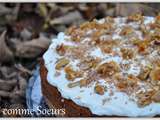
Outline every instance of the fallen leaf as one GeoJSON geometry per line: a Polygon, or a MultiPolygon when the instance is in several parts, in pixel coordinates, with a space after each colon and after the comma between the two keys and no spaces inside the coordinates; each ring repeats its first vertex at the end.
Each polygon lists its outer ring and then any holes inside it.
{"type": "Polygon", "coordinates": [[[126,4],[120,3],[116,5],[116,16],[127,16],[131,14],[138,13],[144,13],[142,14],[147,15],[154,16],[155,15],[156,9],[153,8],[145,4],[140,4],[136,3],[132,4],[126,4]]]}
{"type": "Polygon", "coordinates": [[[51,26],[52,25],[59,24],[72,24],[73,22],[77,22],[81,20],[83,20],[83,18],[81,14],[79,13],[81,12],[76,11],[72,11],[74,12],[71,12],[65,15],[54,19],[50,21],[51,26]]]}
{"type": "Polygon", "coordinates": [[[4,15],[8,14],[12,12],[12,9],[5,7],[5,5],[4,4],[0,4],[0,15],[4,15]]]}
{"type": "Polygon", "coordinates": [[[1,55],[0,60],[1,64],[3,62],[8,62],[13,60],[13,56],[14,57],[12,52],[8,47],[5,42],[6,31],[4,31],[0,36],[0,57],[1,55]]]}
{"type": "Polygon", "coordinates": [[[17,84],[17,80],[16,79],[10,80],[4,80],[0,79],[0,86],[1,84],[0,90],[7,91],[8,91],[12,90],[15,85],[17,84]]]}
{"type": "Polygon", "coordinates": [[[31,41],[20,42],[15,45],[16,47],[15,46],[16,50],[16,55],[17,57],[28,58],[34,58],[45,52],[45,51],[48,47],[50,43],[50,40],[47,38],[43,36],[40,36],[39,38],[31,40],[31,41]]]}

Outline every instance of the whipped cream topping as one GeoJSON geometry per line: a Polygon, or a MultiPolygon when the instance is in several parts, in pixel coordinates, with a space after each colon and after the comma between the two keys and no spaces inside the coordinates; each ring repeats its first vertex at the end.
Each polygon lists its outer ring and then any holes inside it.
{"type": "MultiPolygon", "coordinates": [[[[107,115],[128,116],[132,117],[143,116],[154,116],[160,114],[160,103],[152,103],[144,107],[139,107],[136,102],[131,99],[128,95],[122,92],[117,91],[113,84],[107,85],[107,91],[104,95],[100,95],[95,93],[94,90],[95,83],[93,83],[88,87],[81,87],[77,86],[70,89],[67,85],[71,82],[66,79],[64,70],[61,70],[59,76],[55,76],[56,72],[55,68],[56,64],[55,64],[60,57],[56,52],[56,48],[58,44],[59,45],[63,43],[66,45],[73,45],[73,43],[66,40],[70,38],[62,32],[58,34],[57,38],[53,39],[51,44],[49,48],[44,55],[43,58],[45,62],[45,66],[48,70],[47,79],[50,84],[56,87],[63,97],[67,99],[70,99],[78,105],[89,108],[92,113],[98,115],[107,115]],[[111,97],[110,95],[114,90],[114,93],[111,97]]],[[[105,58],[105,60],[101,62],[103,63],[107,61],[114,61],[118,63],[126,63],[130,61],[121,60],[123,59],[119,56],[112,56],[104,54],[103,54],[99,48],[96,48],[90,52],[91,55],[95,57],[105,58]]],[[[133,63],[128,71],[123,71],[129,74],[138,75],[140,71],[140,67],[133,63]]],[[[72,65],[74,69],[78,69],[76,65],[76,64],[80,62],[77,60],[75,61],[71,61],[70,65],[72,65]]],[[[144,23],[146,24],[154,20],[152,17],[146,17],[144,23]]],[[[124,20],[124,18],[116,18],[115,21],[119,22],[124,20]]],[[[121,38],[120,37],[120,36],[116,34],[117,35],[113,35],[113,39],[121,38]]],[[[106,81],[103,80],[99,80],[100,84],[106,84],[106,81]]],[[[99,21],[100,25],[104,21],[103,19],[99,21]]],[[[124,25],[123,24],[119,24],[118,28],[119,27],[124,25]]],[[[76,78],[75,82],[76,81],[77,81],[81,78],[76,78]]],[[[136,23],[134,24],[136,28],[136,23]]],[[[118,50],[118,48],[116,49],[114,50],[118,50]]],[[[145,62],[142,63],[145,64],[145,62]]]]}

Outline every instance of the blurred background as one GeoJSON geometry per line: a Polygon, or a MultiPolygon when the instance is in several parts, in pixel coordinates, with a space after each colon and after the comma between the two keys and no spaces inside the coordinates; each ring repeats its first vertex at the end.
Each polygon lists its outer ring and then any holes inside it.
{"type": "Polygon", "coordinates": [[[69,26],[73,25],[77,25],[81,23],[86,21],[90,21],[96,18],[99,19],[108,16],[118,17],[119,16],[125,16],[129,15],[133,13],[141,12],[144,16],[155,16],[159,14],[160,7],[158,3],[154,4],[155,3],[127,3],[129,4],[123,3],[62,3],[40,3],[32,4],[24,3],[26,4],[15,3],[17,4],[10,3],[4,4],[0,4],[0,116],[2,116],[1,109],[4,108],[10,109],[15,108],[26,108],[26,89],[29,79],[33,74],[34,69],[38,65],[41,58],[44,53],[48,47],[50,43],[52,38],[56,36],[58,32],[65,31],[69,26]]]}

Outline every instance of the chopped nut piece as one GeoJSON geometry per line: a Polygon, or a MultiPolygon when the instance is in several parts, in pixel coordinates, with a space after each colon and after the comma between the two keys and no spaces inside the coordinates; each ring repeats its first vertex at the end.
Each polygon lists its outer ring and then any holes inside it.
{"type": "Polygon", "coordinates": [[[104,63],[99,66],[98,65],[97,72],[97,73],[101,75],[103,77],[107,76],[111,76],[115,73],[120,71],[119,65],[115,62],[113,61],[105,63],[104,63]]]}
{"type": "Polygon", "coordinates": [[[121,91],[125,91],[127,87],[128,86],[126,81],[120,81],[122,82],[118,82],[116,85],[117,88],[121,91]]]}
{"type": "Polygon", "coordinates": [[[66,77],[68,80],[73,81],[74,79],[82,76],[82,73],[79,71],[75,71],[69,66],[67,67],[65,67],[66,77]]]}
{"type": "Polygon", "coordinates": [[[145,68],[142,68],[139,75],[138,74],[138,78],[142,80],[146,80],[147,78],[147,76],[148,78],[151,70],[151,68],[147,67],[143,67],[145,68]]]}
{"type": "Polygon", "coordinates": [[[66,34],[70,35],[77,29],[79,29],[75,26],[72,26],[68,28],[66,32],[66,34]]]}
{"type": "Polygon", "coordinates": [[[160,68],[155,68],[157,69],[153,69],[150,74],[150,78],[154,81],[160,81],[160,68]]]}
{"type": "Polygon", "coordinates": [[[152,91],[141,92],[137,94],[138,99],[138,103],[139,107],[143,107],[150,104],[152,101],[152,96],[154,95],[155,91],[154,90],[150,90],[152,91]]]}
{"type": "Polygon", "coordinates": [[[98,85],[96,85],[95,88],[95,92],[98,94],[103,95],[105,91],[105,90],[104,86],[98,85]]]}
{"type": "Polygon", "coordinates": [[[149,35],[149,29],[148,31],[146,25],[142,24],[141,26],[140,24],[140,31],[141,29],[143,36],[144,34],[144,37],[148,35],[149,35]]]}
{"type": "Polygon", "coordinates": [[[58,45],[56,48],[57,53],[62,56],[63,55],[66,53],[66,49],[64,45],[65,44],[60,44],[62,45],[58,45]]]}
{"type": "Polygon", "coordinates": [[[134,88],[137,84],[137,83],[139,80],[137,77],[131,74],[129,76],[128,74],[127,82],[129,86],[134,88]]]}
{"type": "Polygon", "coordinates": [[[104,53],[112,53],[112,51],[113,47],[119,44],[119,41],[118,40],[114,40],[110,39],[112,40],[108,39],[110,40],[101,41],[99,46],[100,46],[101,51],[104,53]]]}
{"type": "Polygon", "coordinates": [[[114,18],[113,18],[109,16],[108,15],[105,19],[106,22],[109,23],[114,23],[114,18]]]}
{"type": "Polygon", "coordinates": [[[77,82],[69,83],[68,86],[70,88],[72,88],[80,85],[80,82],[78,80],[77,82]]]}
{"type": "Polygon", "coordinates": [[[121,48],[122,55],[123,59],[132,59],[134,56],[134,51],[130,48],[131,49],[127,48],[121,48]]]}
{"type": "Polygon", "coordinates": [[[87,80],[85,79],[80,79],[82,80],[71,83],[68,84],[68,87],[71,88],[78,86],[82,87],[87,85],[87,80]]]}
{"type": "Polygon", "coordinates": [[[150,40],[146,39],[142,40],[137,40],[134,44],[138,46],[138,51],[140,52],[144,52],[148,47],[150,43],[150,40]]]}
{"type": "Polygon", "coordinates": [[[81,81],[80,79],[80,87],[86,86],[87,84],[87,80],[86,79],[82,79],[81,81]]]}
{"type": "Polygon", "coordinates": [[[130,22],[128,21],[133,21],[138,22],[139,21],[143,22],[144,18],[141,13],[135,13],[137,14],[133,14],[129,16],[128,17],[127,21],[130,22]]]}
{"type": "Polygon", "coordinates": [[[70,61],[69,60],[65,58],[60,58],[62,59],[59,59],[57,63],[55,68],[56,70],[60,70],[61,68],[67,66],[65,65],[69,64],[70,61]]]}
{"type": "Polygon", "coordinates": [[[151,41],[160,41],[160,37],[159,33],[153,33],[151,36],[151,41]]]}
{"type": "Polygon", "coordinates": [[[158,16],[160,15],[156,16],[155,21],[156,24],[160,24],[160,16],[158,16]]]}
{"type": "Polygon", "coordinates": [[[134,32],[133,28],[129,26],[124,26],[126,27],[123,27],[120,33],[120,35],[121,35],[125,36],[133,33],[134,32]]]}
{"type": "Polygon", "coordinates": [[[81,61],[81,63],[79,65],[80,69],[85,70],[87,70],[91,68],[95,68],[101,60],[100,58],[93,58],[89,57],[81,61]]]}
{"type": "Polygon", "coordinates": [[[160,102],[160,91],[157,91],[152,97],[153,101],[156,102],[160,102]]]}

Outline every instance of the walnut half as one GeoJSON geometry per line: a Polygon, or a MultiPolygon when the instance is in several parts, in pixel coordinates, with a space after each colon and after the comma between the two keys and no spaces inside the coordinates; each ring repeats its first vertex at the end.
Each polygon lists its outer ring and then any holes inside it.
{"type": "Polygon", "coordinates": [[[154,81],[160,81],[160,68],[155,68],[157,69],[152,70],[150,74],[150,78],[154,81]]]}
{"type": "Polygon", "coordinates": [[[101,85],[96,85],[95,88],[94,88],[96,93],[102,95],[103,95],[105,91],[105,87],[101,85]]]}
{"type": "Polygon", "coordinates": [[[123,59],[132,59],[134,56],[134,51],[130,48],[131,49],[127,48],[121,48],[121,51],[123,59]]]}
{"type": "Polygon", "coordinates": [[[101,77],[111,76],[115,73],[120,71],[120,67],[119,66],[116,62],[112,61],[110,62],[104,63],[100,65],[97,69],[97,73],[100,74],[101,77]]]}
{"type": "Polygon", "coordinates": [[[65,65],[69,64],[70,61],[69,60],[65,58],[60,58],[62,59],[59,59],[55,67],[56,70],[60,70],[61,68],[67,66],[65,65]]]}
{"type": "Polygon", "coordinates": [[[79,71],[77,71],[73,70],[73,68],[69,66],[68,66],[66,67],[65,68],[66,78],[71,81],[75,80],[74,79],[82,76],[82,73],[79,71]]]}

